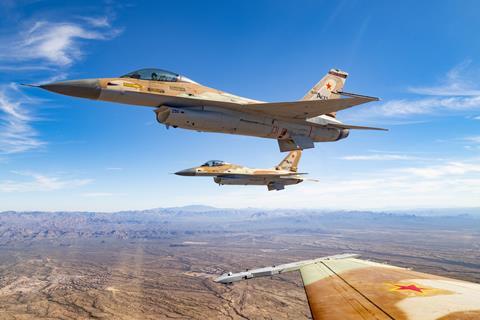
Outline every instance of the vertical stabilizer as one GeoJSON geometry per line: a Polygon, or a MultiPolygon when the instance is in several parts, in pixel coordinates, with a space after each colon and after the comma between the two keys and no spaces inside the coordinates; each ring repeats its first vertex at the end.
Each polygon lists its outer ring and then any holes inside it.
{"type": "Polygon", "coordinates": [[[296,150],[289,152],[289,153],[276,167],[277,170],[286,170],[294,172],[297,172],[298,168],[298,164],[300,160],[302,151],[300,150],[296,150]]]}
{"type": "MultiPolygon", "coordinates": [[[[342,92],[348,73],[337,69],[331,69],[312,89],[308,91],[306,95],[301,99],[302,101],[309,100],[320,100],[337,99],[341,96],[336,92],[342,92]]],[[[329,114],[334,117],[335,113],[329,114]]]]}

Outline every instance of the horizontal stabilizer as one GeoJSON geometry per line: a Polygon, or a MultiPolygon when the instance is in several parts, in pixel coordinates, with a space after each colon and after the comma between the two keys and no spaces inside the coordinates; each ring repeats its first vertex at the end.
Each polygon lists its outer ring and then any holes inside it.
{"type": "Polygon", "coordinates": [[[378,101],[381,100],[377,97],[375,97],[363,95],[352,93],[345,92],[341,91],[336,92],[336,93],[342,96],[351,97],[353,97],[369,99],[372,101],[378,101]]]}
{"type": "Polygon", "coordinates": [[[295,176],[306,175],[309,173],[303,172],[293,172],[289,174],[282,174],[281,178],[282,177],[290,177],[295,176]]]}
{"type": "Polygon", "coordinates": [[[341,123],[329,123],[327,126],[343,129],[347,129],[364,130],[373,130],[388,131],[388,129],[375,127],[361,126],[350,125],[341,123]]]}
{"type": "Polygon", "coordinates": [[[316,179],[312,179],[303,177],[303,175],[309,174],[307,173],[299,173],[301,174],[283,175],[277,177],[280,179],[287,179],[289,180],[296,179],[300,180],[305,181],[319,182],[320,181],[316,179]]]}

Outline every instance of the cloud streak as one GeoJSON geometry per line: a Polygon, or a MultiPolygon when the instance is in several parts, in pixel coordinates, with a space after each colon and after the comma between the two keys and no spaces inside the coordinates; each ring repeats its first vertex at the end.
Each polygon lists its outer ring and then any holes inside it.
{"type": "MultiPolygon", "coordinates": [[[[41,83],[61,80],[67,77],[67,69],[84,56],[83,46],[85,41],[110,39],[116,36],[121,31],[111,27],[108,17],[89,18],[77,18],[77,22],[62,22],[40,21],[34,23],[27,28],[12,31],[14,37],[0,37],[0,58],[4,64],[0,65],[0,70],[24,72],[28,70],[33,71],[38,71],[42,77],[41,83]],[[55,75],[51,74],[52,70],[56,70],[55,75]]],[[[38,132],[33,125],[37,119],[29,107],[36,101],[23,94],[15,84],[0,84],[0,153],[8,154],[26,152],[46,146],[46,142],[41,140],[38,132]]]]}
{"type": "Polygon", "coordinates": [[[102,23],[98,20],[90,19],[90,23],[95,20],[95,28],[89,26],[89,24],[85,24],[70,22],[58,22],[40,21],[35,23],[28,29],[20,31],[16,39],[12,41],[8,41],[1,48],[0,58],[16,62],[33,61],[38,61],[46,63],[47,65],[64,66],[68,66],[82,58],[84,53],[81,45],[83,40],[104,40],[109,39],[117,35],[119,31],[115,29],[105,28],[110,26],[106,22],[102,23]]]}
{"type": "Polygon", "coordinates": [[[471,60],[467,60],[451,69],[444,77],[444,79],[441,84],[437,86],[421,87],[409,87],[410,92],[422,95],[439,96],[480,96],[480,89],[475,88],[476,81],[471,80],[468,75],[470,64],[471,66],[471,60]]]}
{"type": "Polygon", "coordinates": [[[383,118],[387,117],[392,118],[407,118],[411,116],[430,115],[450,115],[454,112],[465,112],[477,110],[480,110],[480,96],[472,96],[470,97],[434,97],[414,99],[410,99],[392,100],[382,104],[356,111],[353,115],[353,118],[362,120],[374,118],[383,118]]]}
{"type": "Polygon", "coordinates": [[[409,87],[407,91],[423,96],[418,98],[408,99],[396,99],[388,101],[382,104],[378,104],[359,110],[353,112],[351,119],[359,120],[363,120],[375,118],[407,118],[412,116],[431,115],[440,115],[480,110],[480,88],[475,86],[478,81],[473,81],[471,76],[467,71],[470,62],[468,61],[451,69],[444,77],[445,80],[438,86],[417,87],[409,87]]]}
{"type": "Polygon", "coordinates": [[[94,198],[98,198],[109,197],[116,196],[117,194],[109,192],[88,192],[90,193],[86,193],[80,194],[84,197],[94,198]]]}
{"type": "Polygon", "coordinates": [[[344,160],[353,161],[368,161],[377,160],[382,161],[403,160],[414,160],[419,159],[418,157],[408,156],[410,155],[396,154],[373,154],[369,155],[353,155],[340,157],[340,159],[344,160]]]}
{"type": "Polygon", "coordinates": [[[480,135],[478,136],[473,136],[465,137],[464,140],[471,143],[480,144],[480,135]]]}
{"type": "Polygon", "coordinates": [[[121,171],[124,169],[120,167],[107,167],[106,170],[111,171],[121,171]]]}
{"type": "Polygon", "coordinates": [[[427,179],[439,178],[443,178],[449,176],[462,176],[468,174],[476,174],[480,173],[480,164],[476,163],[462,162],[447,162],[447,163],[440,165],[424,167],[415,167],[398,170],[401,172],[412,174],[412,175],[427,179]]]}
{"type": "Polygon", "coordinates": [[[6,180],[0,181],[0,192],[10,193],[11,192],[43,192],[67,189],[74,188],[86,185],[93,181],[90,179],[70,179],[61,177],[29,172],[12,172],[15,174],[24,178],[23,180],[6,180]]]}
{"type": "Polygon", "coordinates": [[[30,109],[25,108],[28,106],[36,103],[36,101],[21,94],[16,84],[10,84],[8,85],[0,85],[0,153],[9,154],[23,152],[43,147],[46,143],[40,139],[38,133],[31,124],[37,120],[30,109]]]}

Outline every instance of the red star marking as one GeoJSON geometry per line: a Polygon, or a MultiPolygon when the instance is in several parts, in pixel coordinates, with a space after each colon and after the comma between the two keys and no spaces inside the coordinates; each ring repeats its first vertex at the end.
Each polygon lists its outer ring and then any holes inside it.
{"type": "Polygon", "coordinates": [[[327,83],[326,86],[328,90],[330,90],[332,86],[330,83],[327,83]]]}
{"type": "Polygon", "coordinates": [[[417,292],[422,293],[425,288],[418,287],[414,284],[409,284],[411,285],[394,285],[398,288],[394,289],[399,291],[403,290],[408,290],[417,292]]]}

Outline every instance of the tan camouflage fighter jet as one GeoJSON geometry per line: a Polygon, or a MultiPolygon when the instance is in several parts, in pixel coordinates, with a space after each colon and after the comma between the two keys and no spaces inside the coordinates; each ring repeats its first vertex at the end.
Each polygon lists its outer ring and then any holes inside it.
{"type": "Polygon", "coordinates": [[[316,181],[302,177],[306,173],[297,173],[298,164],[301,157],[301,150],[296,151],[291,151],[276,167],[269,169],[255,169],[246,167],[217,160],[211,160],[198,167],[191,168],[176,172],[175,175],[188,176],[214,177],[214,182],[220,185],[266,185],[269,191],[276,190],[283,190],[286,185],[291,185],[300,183],[306,180],[316,181]]]}
{"type": "Polygon", "coordinates": [[[160,69],[141,69],[120,77],[64,81],[41,85],[38,87],[54,92],[66,95],[84,98],[150,107],[154,108],[157,120],[168,127],[181,128],[206,132],[215,132],[277,139],[281,151],[301,150],[314,147],[314,142],[336,141],[347,137],[350,129],[375,130],[385,130],[385,129],[351,125],[345,124],[336,119],[336,112],[364,103],[378,100],[378,98],[342,92],[348,73],[333,68],[299,101],[270,103],[249,99],[204,86],[181,75],[160,69]]]}
{"type": "Polygon", "coordinates": [[[413,271],[408,269],[357,259],[356,255],[346,254],[256,269],[238,273],[225,273],[214,281],[226,284],[247,279],[274,275],[292,271],[300,271],[312,316],[314,320],[436,320],[469,320],[480,319],[480,284],[457,280],[413,271]]]}

